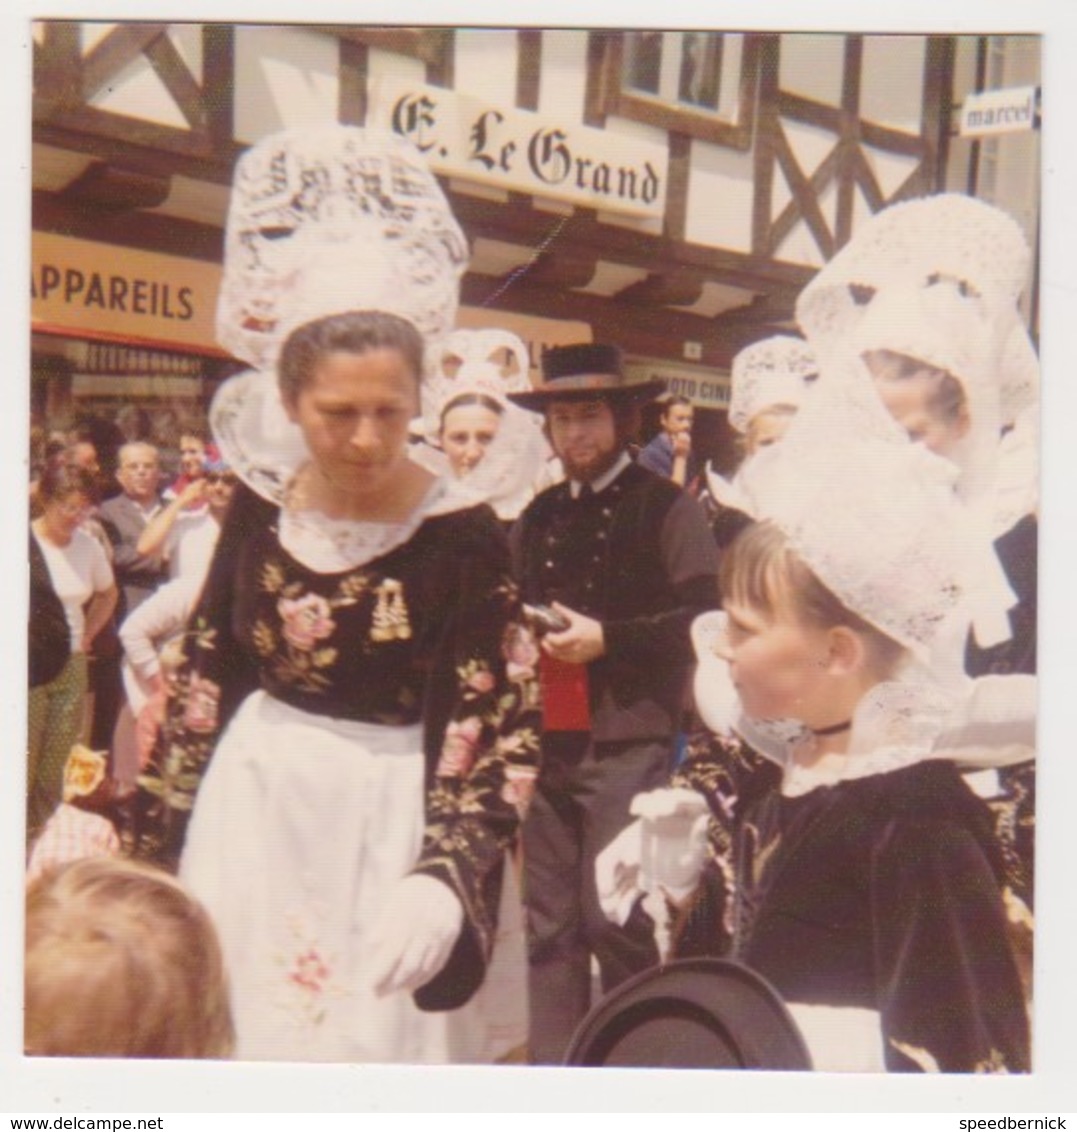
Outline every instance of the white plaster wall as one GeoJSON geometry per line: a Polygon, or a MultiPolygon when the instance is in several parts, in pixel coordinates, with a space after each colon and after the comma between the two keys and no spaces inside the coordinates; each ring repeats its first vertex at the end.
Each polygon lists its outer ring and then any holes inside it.
{"type": "Polygon", "coordinates": [[[543,32],[538,107],[539,115],[574,123],[582,123],[584,115],[587,71],[587,33],[579,30],[547,30],[543,32]]]}
{"type": "Polygon", "coordinates": [[[686,239],[691,242],[749,253],[751,242],[753,187],[753,156],[751,152],[743,152],[694,140],[691,149],[691,163],[689,177],[686,239]]]}
{"type": "Polygon", "coordinates": [[[494,105],[515,106],[518,48],[518,36],[514,30],[490,29],[458,29],[455,34],[454,89],[459,92],[479,98],[494,105]]]}
{"type": "Polygon", "coordinates": [[[924,36],[891,35],[887,36],[865,36],[863,43],[863,59],[860,97],[861,101],[861,115],[864,119],[919,135],[922,115],[922,93],[927,42],[924,36]]]}
{"type": "Polygon", "coordinates": [[[140,55],[119,71],[91,100],[89,104],[104,111],[129,116],[167,126],[182,129],[189,129],[189,124],[172,97],[144,55],[140,55]]]}
{"type": "Polygon", "coordinates": [[[841,99],[844,47],[844,35],[782,34],[780,45],[779,82],[781,89],[829,104],[838,105],[841,99]]]}
{"type": "Polygon", "coordinates": [[[252,142],[283,128],[338,120],[338,79],[339,51],[337,42],[330,36],[297,28],[238,25],[235,46],[236,73],[235,134],[240,141],[252,142]]]}

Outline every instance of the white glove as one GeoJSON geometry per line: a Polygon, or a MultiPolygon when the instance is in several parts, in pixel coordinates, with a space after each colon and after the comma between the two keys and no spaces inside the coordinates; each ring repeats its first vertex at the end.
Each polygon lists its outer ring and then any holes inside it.
{"type": "Polygon", "coordinates": [[[661,788],[635,796],[629,811],[640,819],[624,829],[596,858],[595,877],[599,904],[607,919],[623,926],[640,896],[655,892],[678,902],[690,895],[697,887],[708,850],[707,840],[708,812],[705,800],[696,791],[685,788],[661,788]]]}
{"type": "Polygon", "coordinates": [[[395,886],[371,930],[370,943],[370,982],[381,997],[400,990],[412,991],[424,985],[443,969],[460,934],[463,923],[463,909],[459,900],[446,884],[422,874],[413,874],[405,877],[395,886]]]}
{"type": "Polygon", "coordinates": [[[642,818],[640,887],[647,892],[659,892],[675,902],[683,901],[696,890],[708,851],[707,835],[709,812],[702,794],[687,788],[668,788],[637,795],[630,806],[630,812],[642,818]]]}
{"type": "Polygon", "coordinates": [[[636,901],[643,893],[640,883],[642,852],[642,820],[638,820],[625,828],[597,855],[595,863],[595,877],[598,900],[601,910],[609,921],[624,926],[636,901]]]}

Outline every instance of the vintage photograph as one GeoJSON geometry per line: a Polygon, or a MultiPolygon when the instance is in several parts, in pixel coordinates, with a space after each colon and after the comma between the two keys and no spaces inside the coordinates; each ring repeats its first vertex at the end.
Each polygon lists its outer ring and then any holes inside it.
{"type": "Polygon", "coordinates": [[[1013,32],[515,27],[37,18],[32,25],[29,437],[29,608],[25,810],[24,1057],[448,1066],[680,1069],[869,1074],[1033,1074],[1039,585],[1043,35],[1013,32]]]}

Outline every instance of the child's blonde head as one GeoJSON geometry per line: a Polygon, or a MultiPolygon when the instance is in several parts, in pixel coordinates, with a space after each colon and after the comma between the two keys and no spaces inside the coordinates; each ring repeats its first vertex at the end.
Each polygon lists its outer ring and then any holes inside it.
{"type": "Polygon", "coordinates": [[[794,551],[785,533],[773,523],[757,521],[740,533],[722,557],[719,580],[723,604],[752,609],[769,621],[785,619],[823,630],[844,627],[854,632],[862,641],[871,673],[880,680],[890,677],[905,659],[907,650],[903,646],[847,607],[828,589],[794,551]]]}
{"type": "Polygon", "coordinates": [[[119,859],[95,859],[73,862],[48,871],[30,885],[26,897],[25,1048],[28,1055],[170,1058],[225,1057],[231,1055],[234,1038],[223,963],[215,932],[205,910],[170,876],[147,866],[119,859]]]}

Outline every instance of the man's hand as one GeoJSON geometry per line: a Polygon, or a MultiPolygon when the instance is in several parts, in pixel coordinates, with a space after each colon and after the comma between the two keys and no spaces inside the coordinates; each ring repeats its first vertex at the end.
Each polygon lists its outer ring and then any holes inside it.
{"type": "Polygon", "coordinates": [[[542,650],[555,659],[570,663],[585,664],[605,654],[604,632],[601,622],[584,615],[554,601],[552,608],[569,620],[569,627],[562,631],[545,635],[542,640],[542,650]]]}

